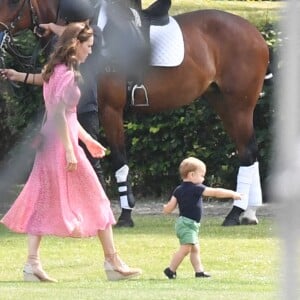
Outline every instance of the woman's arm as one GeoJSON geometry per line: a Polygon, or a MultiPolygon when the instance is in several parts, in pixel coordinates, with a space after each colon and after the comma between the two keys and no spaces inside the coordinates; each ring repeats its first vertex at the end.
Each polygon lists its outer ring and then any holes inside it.
{"type": "Polygon", "coordinates": [[[58,103],[54,112],[54,123],[55,125],[62,142],[66,152],[67,170],[69,171],[73,171],[77,169],[77,161],[70,136],[65,114],[66,110],[66,106],[64,102],[62,101],[58,103]]]}
{"type": "Polygon", "coordinates": [[[105,156],[105,154],[106,148],[103,146],[97,141],[90,136],[87,132],[81,125],[78,121],[79,134],[79,138],[86,146],[89,151],[93,157],[97,157],[100,158],[104,156],[105,156]]]}

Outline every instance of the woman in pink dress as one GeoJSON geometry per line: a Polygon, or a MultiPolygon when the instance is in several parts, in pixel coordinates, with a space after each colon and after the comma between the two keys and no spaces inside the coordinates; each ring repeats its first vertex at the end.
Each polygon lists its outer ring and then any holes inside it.
{"type": "Polygon", "coordinates": [[[28,180],[20,194],[1,222],[11,230],[15,232],[28,234],[28,258],[24,268],[24,281],[57,281],[48,276],[42,268],[39,258],[39,249],[42,236],[47,235],[52,235],[64,237],[83,237],[98,236],[102,246],[105,258],[104,267],[109,280],[118,280],[137,276],[141,274],[141,270],[130,268],[121,260],[117,254],[113,239],[112,226],[115,222],[108,198],[103,190],[91,165],[78,143],[78,138],[83,142],[93,157],[103,157],[105,153],[105,148],[90,136],[81,126],[77,120],[76,111],[76,106],[79,100],[80,92],[77,83],[81,79],[78,69],[78,65],[83,62],[91,52],[91,48],[93,44],[93,31],[88,25],[81,23],[74,23],[67,26],[58,41],[55,49],[43,71],[44,85],[43,89],[46,111],[46,120],[41,130],[42,142],[37,152],[33,168],[28,180]]]}

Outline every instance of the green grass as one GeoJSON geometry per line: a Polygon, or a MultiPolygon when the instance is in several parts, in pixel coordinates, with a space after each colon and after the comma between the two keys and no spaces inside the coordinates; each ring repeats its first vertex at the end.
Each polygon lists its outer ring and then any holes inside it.
{"type": "Polygon", "coordinates": [[[277,291],[278,257],[278,239],[274,233],[274,225],[272,219],[261,219],[259,226],[245,226],[226,228],[220,226],[221,218],[204,218],[200,230],[200,238],[202,250],[202,259],[207,271],[213,275],[211,279],[195,279],[189,260],[186,258],[178,270],[178,279],[170,280],[164,277],[162,271],[169,263],[171,256],[178,247],[178,243],[173,231],[175,216],[135,216],[136,227],[129,229],[114,229],[115,239],[119,252],[124,260],[130,265],[142,268],[143,274],[140,279],[117,282],[108,282],[102,269],[103,253],[96,238],[80,239],[45,237],[42,243],[42,250],[41,255],[44,267],[49,274],[59,280],[57,284],[37,283],[26,283],[22,281],[22,268],[26,255],[26,236],[10,233],[1,225],[0,230],[0,299],[112,299],[148,299],[201,299],[257,299],[275,299],[277,291]]]}
{"type": "MultiPolygon", "coordinates": [[[[184,12],[202,9],[217,9],[227,11],[243,17],[248,20],[254,24],[259,25],[276,22],[280,16],[280,12],[284,5],[284,1],[229,1],[199,0],[173,0],[170,12],[172,16],[173,15],[179,14],[184,12]]],[[[143,3],[143,7],[147,7],[149,5],[154,1],[146,0],[143,3]]]]}

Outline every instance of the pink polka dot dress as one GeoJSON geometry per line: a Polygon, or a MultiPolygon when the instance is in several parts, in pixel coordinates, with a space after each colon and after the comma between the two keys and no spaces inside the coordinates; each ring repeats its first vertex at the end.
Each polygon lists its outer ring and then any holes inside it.
{"type": "Polygon", "coordinates": [[[64,64],[57,65],[48,83],[44,84],[43,91],[47,113],[47,119],[41,131],[44,136],[44,141],[41,149],[37,151],[32,171],[22,191],[10,209],[0,221],[11,230],[20,233],[27,233],[35,235],[52,235],[64,237],[87,237],[97,235],[98,230],[103,230],[116,223],[112,212],[109,201],[96,175],[83,150],[78,143],[78,125],[76,109],[80,96],[80,91],[74,80],[74,73],[68,69],[64,64]],[[60,101],[64,101],[67,107],[66,112],[66,119],[70,136],[78,163],[76,171],[70,172],[66,170],[67,164],[65,150],[58,132],[54,116],[55,110],[60,101]]]}

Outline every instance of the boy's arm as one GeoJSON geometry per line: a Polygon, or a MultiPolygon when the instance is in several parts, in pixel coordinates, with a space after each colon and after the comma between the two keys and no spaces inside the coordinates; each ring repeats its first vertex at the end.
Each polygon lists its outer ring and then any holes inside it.
{"type": "Polygon", "coordinates": [[[221,188],[216,188],[206,187],[203,193],[203,196],[209,197],[224,198],[232,198],[235,200],[240,200],[241,198],[241,194],[235,191],[227,189],[221,188]]]}
{"type": "Polygon", "coordinates": [[[168,214],[172,212],[176,207],[177,205],[177,201],[176,197],[172,196],[168,203],[163,206],[163,210],[164,214],[168,214]]]}

